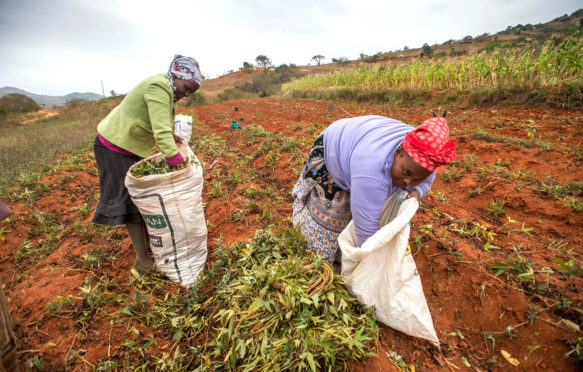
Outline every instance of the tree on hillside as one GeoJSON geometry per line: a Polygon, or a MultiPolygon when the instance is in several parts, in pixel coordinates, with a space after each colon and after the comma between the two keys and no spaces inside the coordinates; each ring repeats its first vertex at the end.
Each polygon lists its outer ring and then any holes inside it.
{"type": "Polygon", "coordinates": [[[348,58],[344,57],[340,57],[336,58],[332,58],[332,62],[337,63],[345,63],[349,61],[348,58]]]}
{"type": "Polygon", "coordinates": [[[321,61],[321,60],[325,59],[325,56],[321,55],[317,55],[313,56],[311,60],[313,60],[317,62],[317,65],[320,65],[321,61]]]}
{"type": "Polygon", "coordinates": [[[263,67],[265,69],[271,65],[272,63],[272,62],[267,56],[263,55],[260,55],[256,57],[256,61],[258,65],[263,67]]]}
{"type": "Polygon", "coordinates": [[[247,62],[243,62],[243,64],[242,68],[239,69],[242,71],[248,72],[252,71],[253,67],[253,65],[252,64],[247,62]]]}
{"type": "Polygon", "coordinates": [[[433,49],[428,45],[430,44],[426,43],[422,46],[422,50],[423,50],[421,55],[422,57],[425,56],[431,58],[431,57],[433,54],[433,49]]]}
{"type": "Polygon", "coordinates": [[[117,96],[117,92],[116,94],[115,90],[112,89],[110,93],[111,96],[113,97],[117,96]]]}

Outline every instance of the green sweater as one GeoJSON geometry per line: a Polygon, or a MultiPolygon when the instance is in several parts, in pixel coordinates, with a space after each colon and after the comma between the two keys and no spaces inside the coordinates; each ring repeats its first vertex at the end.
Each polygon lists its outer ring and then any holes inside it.
{"type": "Polygon", "coordinates": [[[146,79],[128,93],[121,103],[116,107],[99,123],[97,130],[104,138],[115,145],[144,158],[151,155],[154,146],[156,143],[166,159],[176,155],[178,151],[172,134],[176,107],[173,90],[167,74],[159,74],[146,79]]]}

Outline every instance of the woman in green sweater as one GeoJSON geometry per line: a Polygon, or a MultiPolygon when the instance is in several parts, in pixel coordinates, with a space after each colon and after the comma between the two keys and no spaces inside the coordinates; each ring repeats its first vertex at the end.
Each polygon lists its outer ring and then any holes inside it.
{"type": "Polygon", "coordinates": [[[107,115],[99,124],[97,128],[98,134],[94,142],[94,150],[100,181],[100,200],[93,218],[94,223],[112,226],[125,224],[136,252],[136,266],[149,269],[155,265],[149,251],[149,236],[144,222],[137,208],[133,203],[124,184],[125,177],[129,168],[138,161],[151,155],[156,144],[169,165],[176,165],[182,163],[183,157],[175,144],[181,140],[172,134],[177,101],[195,92],[200,86],[202,77],[198,63],[194,58],[177,55],[172,61],[168,73],[155,75],[144,80],[128,93],[124,100],[107,115]]]}

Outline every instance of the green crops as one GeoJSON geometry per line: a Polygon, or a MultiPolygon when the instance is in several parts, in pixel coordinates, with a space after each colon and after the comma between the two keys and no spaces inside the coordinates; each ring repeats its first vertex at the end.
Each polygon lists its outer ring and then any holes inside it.
{"type": "Polygon", "coordinates": [[[391,89],[464,90],[478,88],[512,87],[517,86],[526,87],[551,86],[573,80],[583,79],[583,42],[578,32],[561,41],[551,40],[540,46],[531,43],[522,48],[511,49],[507,48],[499,48],[491,53],[485,51],[471,54],[462,60],[452,60],[420,59],[408,64],[398,65],[389,64],[378,67],[363,67],[351,70],[337,71],[332,73],[305,77],[283,85],[282,91],[288,95],[296,91],[313,91],[331,89],[348,88],[360,91],[381,91],[391,89]]]}
{"type": "Polygon", "coordinates": [[[198,362],[201,370],[240,370],[244,371],[275,370],[322,370],[346,368],[346,363],[372,355],[371,347],[379,332],[374,315],[374,309],[366,307],[350,297],[339,278],[333,272],[331,267],[308,250],[298,230],[287,230],[282,237],[276,237],[268,230],[259,230],[251,243],[238,242],[230,248],[221,248],[215,254],[218,258],[214,265],[215,270],[203,282],[214,281],[220,274],[223,278],[214,285],[215,292],[199,309],[216,309],[210,314],[206,314],[216,332],[201,352],[198,362]]]}
{"type": "Polygon", "coordinates": [[[191,163],[197,162],[193,160],[192,161],[187,158],[180,164],[172,166],[167,163],[163,158],[153,158],[151,159],[142,161],[138,163],[130,169],[131,175],[137,178],[149,175],[155,175],[168,173],[173,172],[184,169],[191,163]]]}

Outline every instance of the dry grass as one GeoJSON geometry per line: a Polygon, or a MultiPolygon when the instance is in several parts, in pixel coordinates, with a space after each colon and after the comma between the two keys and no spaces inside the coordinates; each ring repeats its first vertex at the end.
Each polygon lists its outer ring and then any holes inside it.
{"type": "MultiPolygon", "coordinates": [[[[0,177],[0,189],[5,187],[14,181],[24,171],[38,168],[44,165],[49,165],[57,155],[82,146],[90,146],[90,142],[96,134],[96,127],[100,120],[114,107],[118,104],[121,98],[116,97],[90,102],[75,102],[66,106],[55,108],[58,114],[47,119],[39,121],[2,129],[0,137],[0,166],[2,170],[0,177]]],[[[27,118],[23,115],[20,120],[24,122],[27,118]]]]}

